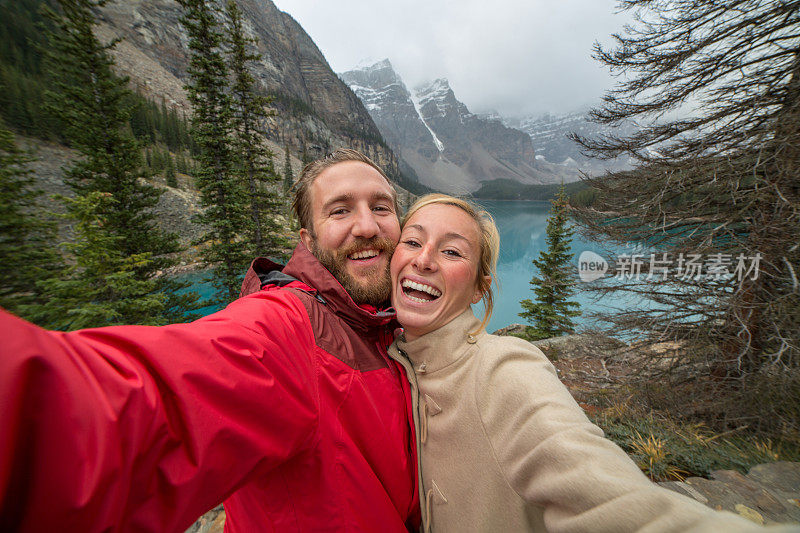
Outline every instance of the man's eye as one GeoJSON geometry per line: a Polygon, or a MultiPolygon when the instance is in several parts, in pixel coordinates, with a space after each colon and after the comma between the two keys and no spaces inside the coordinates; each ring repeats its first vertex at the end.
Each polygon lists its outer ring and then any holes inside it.
{"type": "Polygon", "coordinates": [[[331,211],[331,215],[339,215],[344,214],[348,211],[346,209],[342,208],[338,208],[331,211]]]}
{"type": "Polygon", "coordinates": [[[388,207],[384,206],[375,206],[373,209],[373,211],[389,212],[391,211],[388,207]]]}

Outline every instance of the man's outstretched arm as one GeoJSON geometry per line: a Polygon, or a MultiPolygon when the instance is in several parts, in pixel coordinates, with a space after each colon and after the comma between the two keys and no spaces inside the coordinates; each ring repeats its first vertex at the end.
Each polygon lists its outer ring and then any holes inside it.
{"type": "Polygon", "coordinates": [[[194,322],[161,327],[121,326],[62,333],[43,330],[0,310],[0,490],[0,525],[12,531],[182,530],[246,481],[310,447],[316,435],[318,412],[312,336],[304,306],[293,295],[263,292],[236,301],[224,310],[194,322]]]}

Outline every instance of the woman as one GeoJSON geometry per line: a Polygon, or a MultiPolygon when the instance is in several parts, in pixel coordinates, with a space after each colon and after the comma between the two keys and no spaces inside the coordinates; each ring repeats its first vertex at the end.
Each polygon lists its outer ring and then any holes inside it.
{"type": "Polygon", "coordinates": [[[554,368],[538,348],[520,339],[486,334],[484,330],[492,309],[492,288],[500,241],[492,217],[463,200],[443,195],[426,195],[412,206],[404,219],[401,237],[391,263],[394,308],[404,329],[389,353],[407,369],[414,401],[421,498],[424,531],[449,532],[478,531],[652,531],[744,531],[762,528],[733,514],[716,512],[692,500],[651,483],[621,449],[603,437],[602,431],[590,422],[557,377],[554,368]],[[480,322],[469,306],[483,299],[487,313],[480,322]]]}

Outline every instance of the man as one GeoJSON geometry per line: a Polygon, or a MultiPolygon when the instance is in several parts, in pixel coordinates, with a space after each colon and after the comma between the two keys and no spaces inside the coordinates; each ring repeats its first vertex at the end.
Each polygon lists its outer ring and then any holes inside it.
{"type": "Polygon", "coordinates": [[[2,312],[0,328],[4,341],[0,353],[0,525],[19,531],[179,530],[226,497],[226,531],[401,531],[418,526],[419,512],[408,384],[398,366],[386,356],[394,314],[377,309],[389,297],[388,263],[399,236],[395,193],[384,173],[371,161],[353,150],[340,150],[304,168],[294,206],[301,222],[300,243],[283,271],[267,260],[256,260],[243,283],[243,296],[221,311],[192,323],[159,327],[123,326],[64,333],[48,332],[2,312]]]}

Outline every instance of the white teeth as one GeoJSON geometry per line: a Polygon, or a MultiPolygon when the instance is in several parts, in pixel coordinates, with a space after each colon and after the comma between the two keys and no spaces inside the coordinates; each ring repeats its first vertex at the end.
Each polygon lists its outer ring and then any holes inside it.
{"type": "Polygon", "coordinates": [[[428,301],[406,294],[405,296],[411,300],[416,302],[419,303],[427,303],[428,301]]]}
{"type": "MultiPolygon", "coordinates": [[[[441,291],[431,286],[419,283],[406,279],[402,283],[402,288],[409,288],[428,293],[435,297],[441,296],[441,291]]],[[[428,300],[423,300],[408,296],[416,301],[424,302],[428,300]]]]}
{"type": "Polygon", "coordinates": [[[364,250],[348,256],[351,259],[359,259],[370,258],[378,255],[378,252],[375,250],[364,250]]]}

